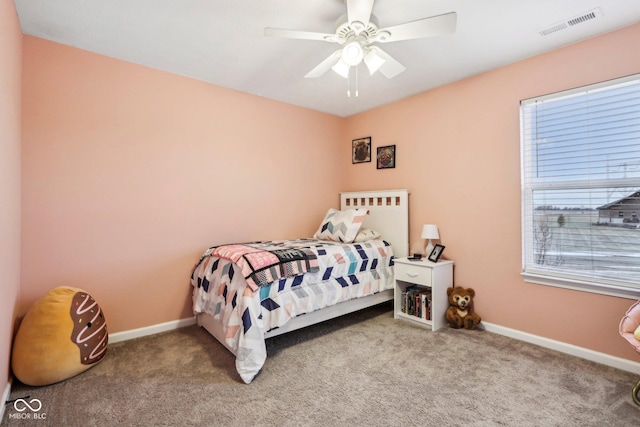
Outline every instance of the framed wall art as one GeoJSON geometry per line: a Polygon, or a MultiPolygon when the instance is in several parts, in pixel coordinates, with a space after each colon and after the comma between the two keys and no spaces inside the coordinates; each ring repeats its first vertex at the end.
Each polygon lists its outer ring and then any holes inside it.
{"type": "Polygon", "coordinates": [[[396,146],[394,145],[388,145],[390,146],[377,147],[377,169],[395,168],[396,146]]]}
{"type": "Polygon", "coordinates": [[[434,262],[438,262],[439,259],[442,254],[442,253],[445,248],[445,246],[438,244],[436,244],[433,249],[431,253],[428,257],[428,260],[434,262]]]}
{"type": "Polygon", "coordinates": [[[371,162],[371,137],[367,137],[363,138],[357,139],[352,140],[352,163],[355,164],[360,163],[371,162]]]}

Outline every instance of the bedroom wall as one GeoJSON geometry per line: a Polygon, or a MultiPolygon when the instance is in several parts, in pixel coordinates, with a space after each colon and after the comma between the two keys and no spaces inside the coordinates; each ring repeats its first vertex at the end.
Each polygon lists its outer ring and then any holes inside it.
{"type": "Polygon", "coordinates": [[[329,207],[338,207],[344,180],[343,171],[332,169],[343,133],[343,119],[83,51],[30,36],[24,38],[23,156],[23,280],[20,311],[22,316],[32,303],[52,288],[63,285],[85,288],[103,306],[111,333],[191,317],[189,273],[203,251],[210,245],[260,239],[294,238],[312,235],[329,207]]]}
{"type": "Polygon", "coordinates": [[[88,289],[104,307],[112,333],[190,316],[188,274],[203,249],[214,243],[264,238],[295,237],[312,234],[328,206],[338,206],[337,192],[348,190],[409,188],[411,192],[411,242],[418,243],[422,223],[438,223],[446,256],[455,260],[455,283],[476,288],[478,312],[489,322],[636,361],[638,355],[617,335],[617,325],[630,300],[527,284],[520,277],[520,197],[518,104],[520,99],[640,71],[637,53],[640,27],[636,25],[345,119],[311,111],[131,64],[24,35],[22,286],[18,317],[49,289],[64,284],[88,289]],[[376,171],[374,163],[350,164],[350,140],[371,134],[374,146],[397,144],[397,168],[376,171]],[[299,209],[282,211],[278,208],[292,200],[299,209]]]}
{"type": "MultiPolygon", "coordinates": [[[[10,353],[14,324],[14,320],[20,287],[20,235],[21,189],[20,156],[21,78],[21,66],[22,35],[13,1],[0,0],[0,95],[0,159],[0,293],[0,328],[0,397],[4,397],[5,387],[9,380],[10,353]]],[[[5,410],[2,406],[0,414],[5,410]]]]}
{"type": "MultiPolygon", "coordinates": [[[[488,322],[635,361],[638,356],[618,334],[618,324],[632,300],[526,283],[521,279],[519,101],[534,96],[640,72],[640,24],[617,31],[532,58],[385,106],[347,118],[347,139],[372,135],[373,147],[397,144],[397,165],[395,169],[375,170],[375,164],[348,165],[346,177],[350,189],[410,188],[410,242],[424,244],[420,237],[422,223],[434,223],[439,226],[442,244],[446,246],[444,255],[455,261],[454,284],[476,288],[476,310],[488,322]]],[[[343,148],[344,155],[348,157],[348,148],[343,148]]]]}

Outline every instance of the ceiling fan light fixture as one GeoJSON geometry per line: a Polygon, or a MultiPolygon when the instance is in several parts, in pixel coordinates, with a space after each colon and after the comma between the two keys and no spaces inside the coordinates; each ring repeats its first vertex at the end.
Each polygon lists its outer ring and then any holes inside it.
{"type": "MultiPolygon", "coordinates": [[[[388,79],[393,78],[407,69],[403,65],[373,43],[386,43],[430,37],[453,33],[456,29],[457,23],[457,12],[451,12],[399,24],[380,29],[376,16],[372,14],[373,5],[376,0],[341,0],[346,4],[347,10],[336,22],[334,34],[306,31],[280,29],[267,27],[264,31],[265,36],[269,36],[308,40],[316,40],[340,44],[340,47],[308,73],[304,78],[316,78],[322,76],[331,69],[341,76],[349,79],[350,67],[357,67],[361,62],[365,63],[371,75],[378,72],[388,79]]],[[[582,21],[581,16],[573,21],[582,21]]],[[[356,88],[358,74],[356,69],[356,88]]]]}
{"type": "Polygon", "coordinates": [[[331,67],[333,71],[344,78],[348,78],[350,66],[345,62],[341,59],[338,62],[331,67]]]}
{"type": "Polygon", "coordinates": [[[371,75],[372,75],[385,63],[385,59],[378,55],[374,49],[369,49],[369,50],[365,57],[364,56],[364,61],[371,75]]]}
{"type": "Polygon", "coordinates": [[[353,66],[358,65],[362,61],[364,54],[363,49],[361,45],[358,41],[352,41],[344,46],[342,53],[342,60],[348,65],[353,66]]]}

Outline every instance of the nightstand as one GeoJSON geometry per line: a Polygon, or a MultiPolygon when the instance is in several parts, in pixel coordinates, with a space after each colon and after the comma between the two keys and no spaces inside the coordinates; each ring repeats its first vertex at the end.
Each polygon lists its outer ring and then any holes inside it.
{"type": "Polygon", "coordinates": [[[395,279],[394,290],[394,318],[406,320],[419,325],[431,327],[434,332],[447,324],[445,314],[448,307],[447,287],[453,287],[453,261],[447,260],[442,260],[436,263],[430,261],[425,258],[419,261],[412,261],[405,257],[395,259],[394,270],[395,279]]]}

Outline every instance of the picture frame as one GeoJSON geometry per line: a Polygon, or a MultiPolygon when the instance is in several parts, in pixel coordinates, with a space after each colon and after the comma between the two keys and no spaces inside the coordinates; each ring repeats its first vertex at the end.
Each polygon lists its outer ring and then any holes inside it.
{"type": "Polygon", "coordinates": [[[428,260],[432,262],[438,262],[439,259],[443,252],[445,248],[445,246],[438,244],[436,244],[431,252],[428,257],[428,260]]]}
{"type": "Polygon", "coordinates": [[[371,162],[371,137],[361,138],[352,140],[352,164],[371,162]]]}
{"type": "Polygon", "coordinates": [[[384,169],[395,168],[396,162],[396,145],[389,145],[387,146],[377,147],[377,154],[376,159],[377,169],[384,169]]]}

